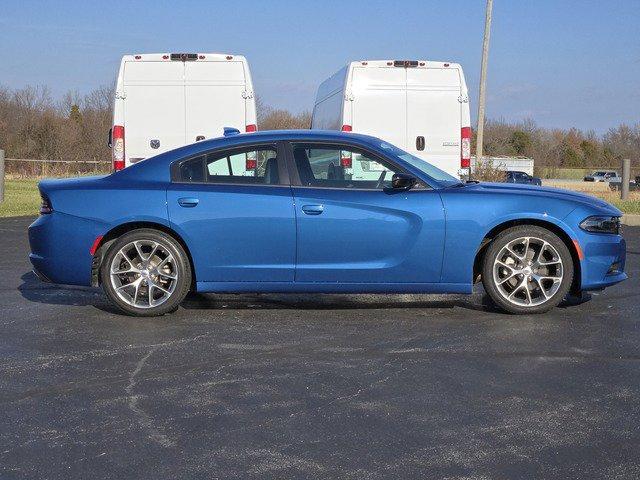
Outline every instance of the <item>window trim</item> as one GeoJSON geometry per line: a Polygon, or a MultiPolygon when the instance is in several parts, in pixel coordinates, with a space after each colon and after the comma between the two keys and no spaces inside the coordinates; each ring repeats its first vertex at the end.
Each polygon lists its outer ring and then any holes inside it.
{"type": "Polygon", "coordinates": [[[286,140],[286,159],[292,186],[297,188],[335,190],[348,191],[358,191],[390,193],[390,189],[341,187],[336,187],[312,185],[306,185],[302,184],[293,153],[293,144],[303,144],[316,145],[322,147],[327,147],[340,150],[344,147],[365,153],[373,159],[388,163],[397,169],[396,173],[405,173],[414,176],[418,182],[414,189],[421,191],[434,189],[401,165],[386,156],[357,144],[349,142],[342,142],[326,140],[300,139],[286,140]]]}
{"type": "MultiPolygon", "coordinates": [[[[231,146],[215,148],[199,152],[177,160],[170,164],[170,180],[171,184],[186,185],[219,185],[248,186],[281,187],[290,185],[290,178],[286,159],[287,155],[286,149],[283,141],[263,141],[265,142],[242,144],[231,146]],[[276,156],[278,167],[279,182],[275,184],[247,183],[214,182],[208,181],[196,182],[182,181],[180,174],[180,169],[183,164],[196,158],[203,156],[218,154],[222,156],[231,156],[234,152],[241,153],[253,150],[271,149],[276,151],[276,156]]],[[[206,164],[203,160],[203,170],[206,170],[206,164]]]]}

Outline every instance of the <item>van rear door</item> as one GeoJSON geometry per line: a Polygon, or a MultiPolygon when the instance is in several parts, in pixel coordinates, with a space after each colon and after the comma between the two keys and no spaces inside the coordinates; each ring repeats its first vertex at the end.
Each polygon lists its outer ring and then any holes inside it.
{"type": "Polygon", "coordinates": [[[406,148],[407,130],[406,88],[406,68],[379,68],[353,67],[351,86],[354,99],[352,103],[352,124],[355,132],[376,136],[385,140],[401,148],[406,148]]]}
{"type": "Polygon", "coordinates": [[[239,61],[197,61],[184,63],[186,123],[185,127],[186,135],[186,143],[192,143],[200,139],[222,136],[224,127],[234,127],[241,131],[245,131],[246,107],[245,95],[246,81],[243,63],[239,61]]]}
{"type": "Polygon", "coordinates": [[[441,68],[406,68],[407,82],[407,151],[426,160],[451,174],[456,175],[460,161],[461,115],[461,104],[459,99],[461,94],[461,85],[459,69],[445,67],[441,68]]]}
{"type": "Polygon", "coordinates": [[[185,144],[185,121],[184,68],[184,62],[142,61],[125,62],[124,71],[124,120],[126,140],[125,149],[126,158],[133,162],[152,156],[160,152],[169,150],[185,144]]]}

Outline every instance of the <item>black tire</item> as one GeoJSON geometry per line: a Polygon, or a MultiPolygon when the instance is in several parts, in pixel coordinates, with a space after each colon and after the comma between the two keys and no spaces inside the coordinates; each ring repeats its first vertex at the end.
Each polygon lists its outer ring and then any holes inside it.
{"type": "MultiPolygon", "coordinates": [[[[549,230],[542,227],[531,225],[523,225],[510,228],[502,232],[492,240],[487,249],[483,259],[482,278],[484,289],[496,306],[509,313],[518,314],[536,314],[546,312],[558,305],[568,294],[573,280],[574,268],[573,259],[566,244],[555,234],[549,230]],[[536,299],[542,303],[533,304],[530,295],[528,300],[532,305],[523,305],[515,303],[520,299],[515,297],[511,302],[503,292],[506,288],[499,286],[494,274],[494,265],[498,256],[504,253],[504,248],[511,243],[523,237],[531,237],[542,240],[550,244],[557,253],[562,263],[559,267],[538,267],[548,272],[548,268],[562,268],[562,280],[555,283],[550,280],[543,280],[534,284],[537,270],[528,276],[529,281],[525,281],[526,274],[512,275],[516,270],[506,270],[505,278],[513,275],[513,280],[508,281],[517,285],[520,278],[526,285],[515,295],[524,296],[521,302],[526,302],[531,292],[527,293],[523,288],[530,290],[529,285],[540,294],[536,299]],[[551,289],[558,288],[547,297],[540,285],[552,285],[551,289]],[[533,275],[534,281],[530,281],[533,275]]],[[[550,255],[551,248],[544,255],[550,255]]],[[[540,275],[551,275],[550,273],[544,273],[540,275]]],[[[521,264],[527,266],[526,261],[521,264]]],[[[497,269],[504,268],[498,265],[497,269]]],[[[514,286],[513,290],[518,290],[514,286]]]]}
{"type": "MultiPolygon", "coordinates": [[[[100,269],[100,278],[102,287],[108,298],[123,312],[133,316],[158,316],[175,311],[190,290],[192,282],[192,273],[188,258],[182,246],[172,236],[157,230],[144,228],[128,232],[117,239],[110,245],[103,259],[100,269]],[[177,279],[168,281],[175,281],[172,292],[166,295],[166,299],[161,304],[154,306],[141,307],[132,305],[119,296],[111,280],[111,275],[110,271],[112,263],[122,248],[134,242],[153,242],[159,245],[174,259],[170,262],[172,274],[176,274],[177,279]]],[[[152,292],[147,295],[153,297],[152,292]]],[[[151,298],[147,302],[151,305],[151,298]]]]}

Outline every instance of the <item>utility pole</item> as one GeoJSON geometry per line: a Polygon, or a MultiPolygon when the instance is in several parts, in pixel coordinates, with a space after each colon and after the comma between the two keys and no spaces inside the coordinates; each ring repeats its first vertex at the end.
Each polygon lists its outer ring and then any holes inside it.
{"type": "Polygon", "coordinates": [[[484,35],[481,66],[479,91],[478,110],[477,140],[476,147],[476,165],[482,162],[483,150],[483,136],[485,113],[485,103],[486,81],[487,66],[491,24],[493,0],[487,0],[484,35]]]}

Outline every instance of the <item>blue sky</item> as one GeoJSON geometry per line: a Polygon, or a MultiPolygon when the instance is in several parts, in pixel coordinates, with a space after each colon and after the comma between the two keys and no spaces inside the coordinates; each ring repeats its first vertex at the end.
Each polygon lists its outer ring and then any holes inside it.
{"type": "MultiPolygon", "coordinates": [[[[311,109],[317,84],[350,60],[408,58],[456,61],[463,65],[471,93],[472,111],[475,118],[485,3],[481,0],[401,1],[169,1],[156,0],[95,2],[3,0],[0,16],[0,84],[14,88],[30,85],[48,85],[56,97],[71,89],[83,93],[97,86],[113,83],[122,54],[129,53],[192,51],[244,54],[250,62],[255,90],[267,104],[296,111],[311,109]]],[[[542,126],[590,128],[600,133],[619,124],[640,122],[640,26],[640,0],[572,1],[495,0],[488,79],[487,117],[514,120],[530,118],[542,126]]]]}

